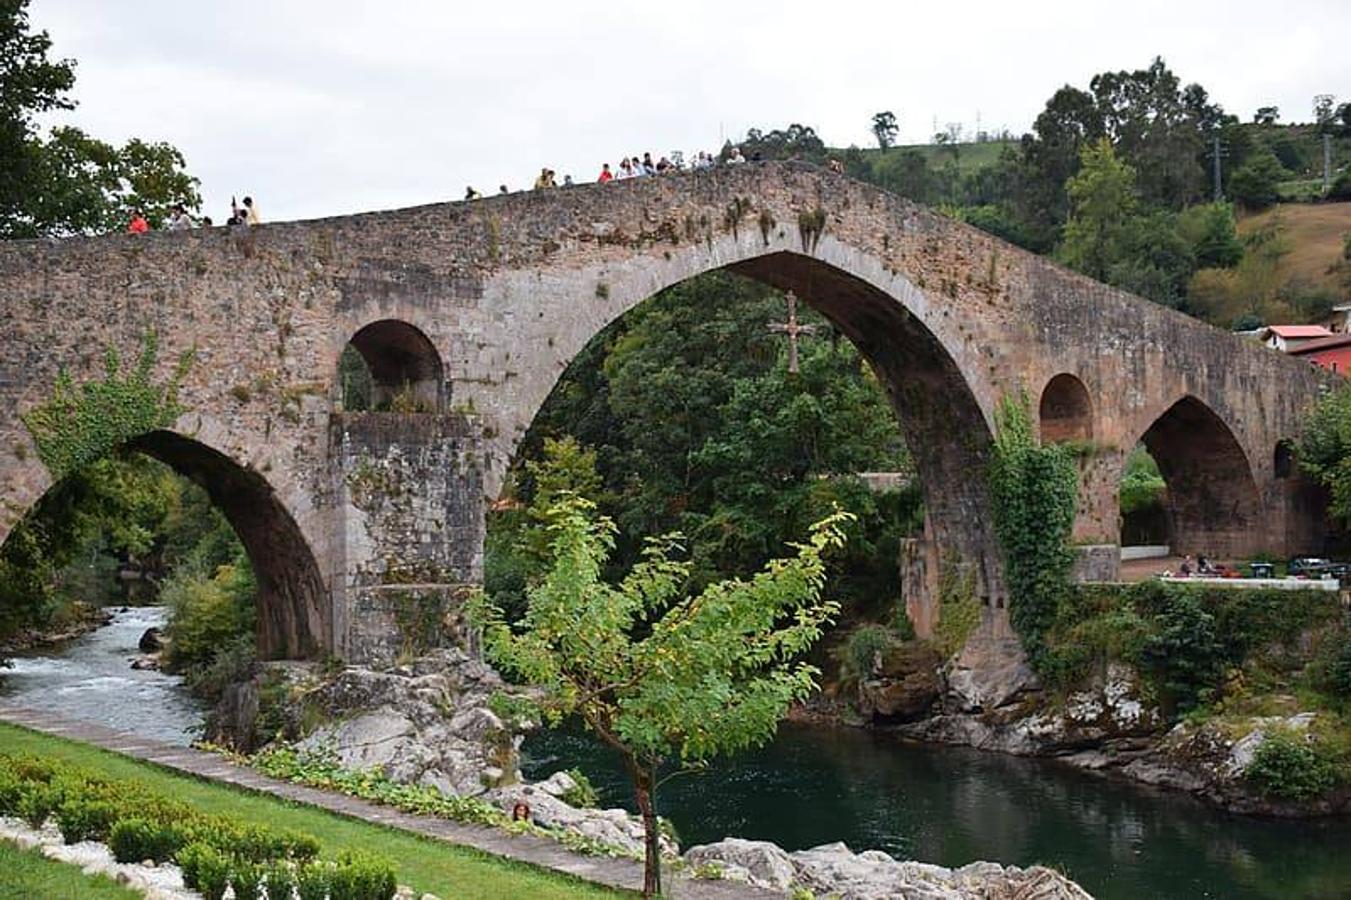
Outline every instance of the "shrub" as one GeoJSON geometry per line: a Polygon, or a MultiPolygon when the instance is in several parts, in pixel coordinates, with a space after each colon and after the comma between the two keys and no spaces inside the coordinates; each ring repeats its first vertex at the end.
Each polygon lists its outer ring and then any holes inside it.
{"type": "Polygon", "coordinates": [[[210,847],[205,847],[197,861],[197,872],[198,890],[205,900],[222,900],[229,883],[230,863],[226,857],[210,847]]]}
{"type": "Polygon", "coordinates": [[[66,844],[72,844],[87,840],[107,841],[113,823],[118,819],[121,813],[121,805],[104,800],[82,799],[66,799],[56,811],[57,823],[66,844]]]}
{"type": "Polygon", "coordinates": [[[1334,788],[1338,780],[1335,762],[1320,751],[1318,746],[1301,737],[1285,732],[1277,732],[1270,735],[1258,748],[1251,763],[1244,769],[1244,776],[1265,794],[1292,800],[1310,800],[1321,796],[1334,788]]]}
{"type": "Polygon", "coordinates": [[[61,802],[59,793],[48,785],[40,783],[30,783],[22,787],[16,810],[18,816],[31,828],[39,830],[61,802]]]}
{"type": "Polygon", "coordinates": [[[332,864],[315,860],[301,865],[296,871],[296,887],[299,900],[327,900],[332,880],[332,864]]]}
{"type": "Polygon", "coordinates": [[[230,884],[234,892],[234,900],[258,900],[261,894],[265,870],[261,865],[246,860],[236,859],[231,866],[230,875],[230,884]]]}
{"type": "Polygon", "coordinates": [[[847,638],[841,654],[841,678],[856,681],[865,679],[872,671],[876,657],[884,652],[895,642],[889,629],[882,625],[869,623],[856,627],[847,638]]]}
{"type": "Polygon", "coordinates": [[[296,871],[290,863],[277,861],[268,866],[266,870],[266,879],[267,893],[269,900],[291,900],[297,882],[296,871]]]}
{"type": "Polygon", "coordinates": [[[24,783],[12,772],[6,769],[0,769],[0,816],[11,816],[17,814],[19,801],[23,793],[24,783]]]}
{"type": "Polygon", "coordinates": [[[1327,668],[1326,680],[1328,689],[1334,696],[1344,699],[1351,699],[1351,642],[1342,642],[1335,652],[1327,668]]]}
{"type": "Polygon", "coordinates": [[[1162,592],[1164,607],[1156,614],[1157,632],[1144,641],[1141,657],[1142,668],[1156,676],[1163,693],[1164,707],[1177,713],[1185,713],[1210,700],[1224,672],[1226,660],[1225,649],[1218,636],[1214,617],[1204,610],[1196,592],[1180,589],[1166,590],[1162,592]]]}
{"type": "Polygon", "coordinates": [[[390,863],[376,856],[348,851],[339,858],[337,866],[333,869],[330,887],[330,900],[391,900],[398,891],[393,867],[390,863]]]}
{"type": "Polygon", "coordinates": [[[577,808],[596,808],[599,803],[598,793],[589,778],[579,768],[566,769],[566,773],[575,783],[575,787],[562,793],[559,797],[563,802],[577,808]]]}
{"type": "Polygon", "coordinates": [[[194,841],[181,848],[174,856],[175,863],[180,867],[185,886],[192,890],[199,890],[201,872],[213,856],[221,856],[213,847],[203,841],[194,841]]]}
{"type": "Polygon", "coordinates": [[[115,859],[123,863],[136,863],[148,859],[161,863],[171,859],[188,842],[186,830],[177,824],[153,822],[140,818],[121,819],[113,825],[109,833],[108,843],[115,859]]]}

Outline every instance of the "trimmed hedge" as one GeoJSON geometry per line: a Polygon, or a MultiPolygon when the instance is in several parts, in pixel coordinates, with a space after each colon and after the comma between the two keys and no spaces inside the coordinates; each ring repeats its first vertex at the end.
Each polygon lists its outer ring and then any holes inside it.
{"type": "Polygon", "coordinates": [[[230,886],[239,900],[261,897],[266,885],[280,896],[289,896],[294,886],[303,900],[390,900],[396,892],[394,869],[388,861],[378,857],[345,853],[336,861],[319,861],[320,843],[308,834],[253,824],[227,816],[206,815],[185,804],[160,796],[135,780],[112,781],[88,770],[31,757],[0,753],[0,816],[18,816],[36,829],[53,817],[67,844],[93,839],[107,843],[115,859],[124,863],[175,861],[182,868],[185,884],[208,900],[219,900],[230,886]]]}

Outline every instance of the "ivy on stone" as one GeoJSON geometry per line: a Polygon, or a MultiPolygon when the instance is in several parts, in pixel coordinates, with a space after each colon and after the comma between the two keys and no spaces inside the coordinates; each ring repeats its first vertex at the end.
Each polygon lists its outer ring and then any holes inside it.
{"type": "Polygon", "coordinates": [[[995,530],[1004,559],[1011,620],[1036,671],[1044,671],[1047,661],[1046,633],[1055,621],[1057,610],[1069,583],[1068,577],[1073,558],[1069,543],[1074,518],[1077,487],[1077,470],[1071,449],[1059,444],[1044,445],[1035,437],[1026,396],[1004,397],[996,413],[996,435],[988,474],[995,530]]]}
{"type": "Polygon", "coordinates": [[[193,360],[193,351],[184,352],[166,384],[156,384],[152,378],[158,355],[158,335],[153,331],[146,331],[135,367],[124,373],[119,352],[111,346],[106,352],[104,378],[76,384],[66,369],[60,370],[51,398],[20,416],[37,446],[38,454],[55,482],[102,457],[133,438],[170,425],[186,410],[178,401],[178,389],[193,360]]]}

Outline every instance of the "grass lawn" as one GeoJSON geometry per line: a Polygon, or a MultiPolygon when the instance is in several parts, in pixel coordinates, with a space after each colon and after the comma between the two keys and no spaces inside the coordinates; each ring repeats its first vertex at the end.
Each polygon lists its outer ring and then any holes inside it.
{"type": "Polygon", "coordinates": [[[73,865],[48,859],[36,851],[22,850],[16,845],[0,839],[0,886],[0,900],[102,900],[140,900],[141,896],[138,892],[122,887],[103,875],[89,876],[73,865]]]}
{"type": "MultiPolygon", "coordinates": [[[[577,898],[612,898],[631,895],[582,882],[566,876],[390,828],[350,819],[321,810],[190,778],[98,748],[0,723],[0,747],[9,752],[28,753],[66,761],[98,770],[112,778],[135,778],[160,793],[212,813],[226,813],[250,821],[307,832],[322,842],[324,856],[332,856],[345,849],[360,849],[380,854],[395,863],[399,882],[443,898],[473,898],[479,900],[526,897],[536,900],[573,900],[577,898]]],[[[0,897],[103,897],[85,893],[7,893],[9,880],[0,889],[0,897]]]]}

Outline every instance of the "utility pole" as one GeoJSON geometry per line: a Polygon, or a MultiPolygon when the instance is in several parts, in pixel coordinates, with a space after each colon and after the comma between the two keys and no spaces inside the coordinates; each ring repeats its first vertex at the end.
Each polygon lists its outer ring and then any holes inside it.
{"type": "Polygon", "coordinates": [[[1222,167],[1221,160],[1223,156],[1227,155],[1227,151],[1222,145],[1218,132],[1213,138],[1211,155],[1213,159],[1213,202],[1219,202],[1223,200],[1222,181],[1222,167]]]}
{"type": "Polygon", "coordinates": [[[1323,195],[1326,196],[1330,193],[1331,185],[1331,161],[1332,157],[1331,150],[1331,139],[1332,135],[1327,131],[1322,135],[1323,141],[1323,195]]]}

